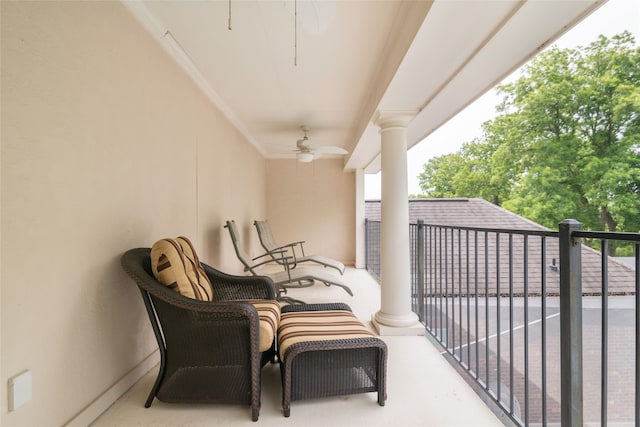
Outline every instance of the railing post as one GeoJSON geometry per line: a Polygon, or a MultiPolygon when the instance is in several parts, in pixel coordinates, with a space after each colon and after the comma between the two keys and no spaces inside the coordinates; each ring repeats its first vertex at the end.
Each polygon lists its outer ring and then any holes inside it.
{"type": "Polygon", "coordinates": [[[365,218],[365,270],[369,272],[369,247],[370,243],[369,228],[369,220],[365,218]]]}
{"type": "Polygon", "coordinates": [[[417,249],[416,253],[417,261],[417,274],[418,276],[416,281],[418,304],[418,316],[420,321],[424,321],[424,313],[425,315],[424,306],[424,291],[425,269],[424,237],[424,221],[420,219],[417,222],[417,249]]]}
{"type": "Polygon", "coordinates": [[[570,218],[559,223],[560,286],[560,331],[561,353],[561,426],[566,427],[578,427],[583,425],[583,376],[582,315],[581,257],[581,244],[579,239],[571,236],[573,232],[581,229],[581,224],[577,221],[570,218]]]}

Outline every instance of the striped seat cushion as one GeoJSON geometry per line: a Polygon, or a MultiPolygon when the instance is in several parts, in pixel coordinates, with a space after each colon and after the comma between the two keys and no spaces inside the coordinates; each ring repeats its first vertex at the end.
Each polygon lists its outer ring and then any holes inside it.
{"type": "Polygon", "coordinates": [[[274,300],[251,300],[250,303],[255,307],[258,312],[259,318],[259,351],[263,352],[267,350],[272,346],[280,320],[280,304],[274,300]]]}
{"type": "Polygon", "coordinates": [[[368,338],[376,336],[366,328],[350,311],[342,310],[328,310],[326,311],[306,311],[282,313],[278,333],[279,354],[282,361],[288,349],[295,343],[314,341],[327,341],[341,339],[368,338]]]}

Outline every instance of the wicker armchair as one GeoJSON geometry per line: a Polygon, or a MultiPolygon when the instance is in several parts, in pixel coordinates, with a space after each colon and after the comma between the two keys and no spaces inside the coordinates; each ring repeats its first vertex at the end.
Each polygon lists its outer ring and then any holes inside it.
{"type": "Polygon", "coordinates": [[[200,301],[185,297],[157,282],[151,273],[150,248],[137,248],[125,252],[121,259],[123,269],[139,287],[158,343],[161,359],[159,372],[144,407],[150,407],[154,397],[165,402],[206,403],[242,403],[251,405],[253,421],[257,421],[260,408],[261,368],[269,361],[275,360],[275,342],[269,351],[259,352],[259,318],[256,310],[250,303],[233,300],[266,299],[276,299],[275,287],[271,279],[259,276],[255,277],[235,276],[223,273],[207,265],[202,264],[214,290],[214,302],[200,301]]]}

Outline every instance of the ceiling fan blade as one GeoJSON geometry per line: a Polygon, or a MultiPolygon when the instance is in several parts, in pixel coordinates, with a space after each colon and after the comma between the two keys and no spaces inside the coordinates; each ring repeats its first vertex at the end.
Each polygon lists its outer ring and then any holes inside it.
{"type": "Polygon", "coordinates": [[[347,150],[344,149],[340,147],[334,146],[317,146],[312,148],[314,152],[316,152],[322,154],[327,154],[344,155],[348,153],[347,150]]]}
{"type": "Polygon", "coordinates": [[[286,150],[284,151],[280,151],[269,153],[270,156],[292,156],[302,151],[298,150],[286,150]]]}
{"type": "Polygon", "coordinates": [[[314,158],[315,155],[327,154],[330,155],[344,155],[348,153],[345,149],[335,146],[323,146],[312,140],[307,136],[307,132],[309,132],[309,128],[304,125],[300,127],[304,134],[302,139],[297,140],[296,145],[299,150],[296,150],[298,161],[305,162],[311,162],[314,158]]]}

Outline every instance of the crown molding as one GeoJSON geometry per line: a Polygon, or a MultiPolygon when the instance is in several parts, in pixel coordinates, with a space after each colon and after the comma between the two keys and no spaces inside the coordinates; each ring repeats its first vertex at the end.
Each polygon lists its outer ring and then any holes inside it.
{"type": "Polygon", "coordinates": [[[150,33],[152,37],[184,71],[207,98],[258,151],[263,157],[267,154],[254,138],[244,124],[212,87],[209,82],[203,75],[168,29],[164,27],[161,23],[157,21],[142,2],[138,1],[123,0],[122,2],[131,13],[146,30],[150,33]]]}

